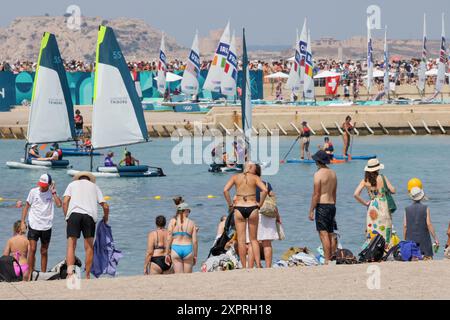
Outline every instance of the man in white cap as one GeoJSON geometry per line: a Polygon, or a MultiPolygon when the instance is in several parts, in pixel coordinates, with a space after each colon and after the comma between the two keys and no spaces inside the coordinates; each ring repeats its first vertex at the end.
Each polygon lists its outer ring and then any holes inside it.
{"type": "Polygon", "coordinates": [[[105,201],[102,193],[99,187],[95,184],[96,180],[95,176],[89,172],[80,172],[74,176],[74,181],[68,185],[64,194],[63,209],[67,225],[67,255],[66,259],[68,268],[68,277],[72,276],[74,271],[73,268],[75,264],[75,250],[77,241],[83,233],[86,262],[85,260],[86,275],[86,279],[89,279],[92,265],[94,252],[93,249],[97,218],[98,205],[102,206],[104,215],[103,218],[104,222],[107,223],[109,214],[109,206],[105,201]]]}
{"type": "Polygon", "coordinates": [[[25,233],[26,227],[25,222],[28,214],[28,224],[29,228],[28,233],[28,239],[30,242],[30,249],[28,254],[29,276],[34,269],[35,261],[35,256],[37,248],[37,243],[40,238],[41,244],[41,272],[46,272],[48,257],[48,248],[51,240],[52,226],[54,214],[54,202],[59,209],[62,205],[62,201],[57,194],[54,182],[49,174],[44,174],[39,178],[38,187],[31,189],[22,212],[21,224],[21,228],[25,233]]]}

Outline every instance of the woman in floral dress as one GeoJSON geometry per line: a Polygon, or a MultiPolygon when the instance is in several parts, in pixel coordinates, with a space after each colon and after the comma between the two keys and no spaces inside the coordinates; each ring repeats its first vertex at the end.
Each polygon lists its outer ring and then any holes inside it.
{"type": "Polygon", "coordinates": [[[367,244],[374,237],[379,234],[382,235],[386,242],[386,246],[390,248],[392,237],[392,217],[389,211],[386,195],[386,188],[388,188],[390,192],[394,194],[396,190],[389,181],[388,178],[380,174],[380,170],[384,169],[384,165],[379,162],[378,159],[370,159],[365,169],[365,177],[359,184],[354,193],[355,199],[367,208],[366,231],[366,236],[367,244]],[[366,201],[361,196],[363,189],[367,190],[370,200],[366,201]]]}

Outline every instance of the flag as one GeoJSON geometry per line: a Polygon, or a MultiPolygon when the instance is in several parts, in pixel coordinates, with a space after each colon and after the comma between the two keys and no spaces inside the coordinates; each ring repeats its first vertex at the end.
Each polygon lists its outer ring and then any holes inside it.
{"type": "Polygon", "coordinates": [[[325,90],[327,95],[335,95],[339,86],[340,76],[336,76],[334,77],[330,77],[326,78],[326,90],[325,90]]]}

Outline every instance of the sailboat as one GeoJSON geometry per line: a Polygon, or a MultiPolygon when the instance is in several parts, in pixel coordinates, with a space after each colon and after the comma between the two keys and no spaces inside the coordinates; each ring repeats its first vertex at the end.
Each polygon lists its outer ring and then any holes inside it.
{"type": "Polygon", "coordinates": [[[367,96],[368,94],[367,100],[370,100],[370,94],[373,83],[373,66],[374,62],[373,57],[373,48],[371,32],[371,27],[369,17],[367,20],[367,44],[368,42],[367,49],[367,96]]]}
{"type": "Polygon", "coordinates": [[[445,34],[445,28],[444,13],[442,13],[442,30],[441,37],[440,54],[438,66],[438,71],[435,88],[435,94],[433,98],[437,97],[438,95],[442,93],[442,90],[445,84],[446,71],[447,59],[447,52],[445,34]]]}
{"type": "MultiPolygon", "coordinates": [[[[140,143],[149,141],[148,134],[142,106],[123,55],[112,28],[104,26],[99,26],[94,83],[94,97],[92,121],[92,146],[93,150],[103,149],[140,143]]],[[[93,160],[91,156],[91,166],[90,170],[96,177],[146,177],[165,176],[162,169],[144,165],[136,166],[99,167],[93,172],[93,160]]],[[[80,171],[68,170],[68,175],[75,175],[80,171]]]]}
{"type": "Polygon", "coordinates": [[[188,58],[186,68],[183,74],[183,78],[181,81],[181,91],[186,94],[191,95],[197,95],[199,91],[199,82],[198,78],[200,73],[200,59],[198,37],[198,32],[196,32],[188,58]]]}
{"type": "Polygon", "coordinates": [[[224,74],[221,83],[221,94],[225,95],[234,99],[236,92],[236,84],[238,72],[237,67],[238,69],[238,61],[236,51],[236,39],[234,31],[231,39],[229,51],[224,69],[224,74]]]}
{"type": "Polygon", "coordinates": [[[300,63],[301,63],[299,42],[298,29],[297,32],[295,50],[294,61],[292,62],[288,80],[286,84],[293,94],[297,94],[300,89],[300,63]]]}
{"type": "Polygon", "coordinates": [[[203,89],[208,90],[214,92],[220,92],[221,88],[221,82],[224,76],[224,70],[228,56],[230,47],[230,22],[228,22],[223,33],[221,37],[218,45],[213,59],[203,86],[203,89]]]}
{"type": "Polygon", "coordinates": [[[307,24],[307,20],[305,17],[304,22],[300,36],[299,46],[300,58],[300,92],[304,91],[303,86],[304,88],[305,73],[305,69],[306,59],[308,47],[308,33],[307,24]]]}
{"type": "Polygon", "coordinates": [[[165,45],[165,39],[164,32],[162,35],[160,48],[157,75],[157,87],[159,92],[163,95],[165,94],[166,88],[166,84],[167,62],[166,57],[165,50],[166,52],[165,45]]]}
{"type": "Polygon", "coordinates": [[[65,70],[55,36],[51,33],[45,32],[42,39],[33,88],[27,134],[27,142],[25,146],[25,155],[21,162],[8,162],[6,163],[9,168],[20,169],[46,169],[67,168],[69,165],[69,161],[63,160],[49,161],[35,160],[28,158],[28,146],[32,144],[44,144],[73,141],[75,140],[74,117],[73,104],[71,98],[65,70]]]}
{"type": "Polygon", "coordinates": [[[418,72],[418,88],[421,96],[424,97],[425,95],[426,73],[427,69],[427,52],[428,54],[427,47],[427,43],[426,22],[426,16],[424,13],[423,30],[423,39],[422,52],[422,56],[418,72]]]}
{"type": "Polygon", "coordinates": [[[312,53],[310,32],[308,29],[308,35],[307,52],[305,61],[304,84],[304,89],[303,87],[304,93],[304,98],[310,100],[315,100],[315,91],[313,73],[314,65],[312,53]]]}

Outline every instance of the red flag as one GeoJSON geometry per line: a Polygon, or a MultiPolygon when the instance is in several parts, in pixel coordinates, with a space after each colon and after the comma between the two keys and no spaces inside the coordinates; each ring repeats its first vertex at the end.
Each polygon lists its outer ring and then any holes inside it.
{"type": "Polygon", "coordinates": [[[326,78],[326,88],[325,93],[328,95],[335,95],[339,86],[339,84],[340,76],[336,76],[334,77],[330,77],[326,78]]]}

